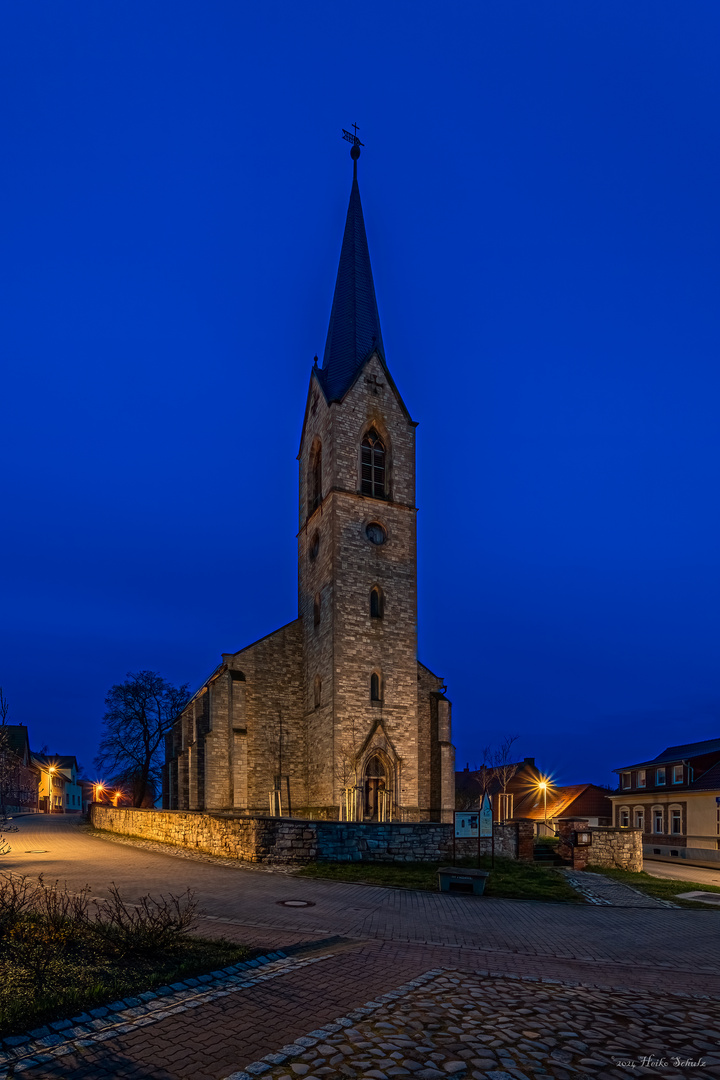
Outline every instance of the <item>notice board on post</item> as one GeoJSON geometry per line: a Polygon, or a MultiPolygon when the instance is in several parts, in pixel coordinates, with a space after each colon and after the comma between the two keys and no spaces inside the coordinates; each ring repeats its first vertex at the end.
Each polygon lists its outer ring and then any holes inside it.
{"type": "Polygon", "coordinates": [[[492,804],[488,795],[484,794],[479,816],[479,836],[485,838],[491,838],[493,835],[493,817],[492,804]]]}
{"type": "Polygon", "coordinates": [[[472,837],[477,838],[479,834],[479,816],[477,812],[471,812],[455,811],[454,817],[455,827],[454,838],[472,837]]]}

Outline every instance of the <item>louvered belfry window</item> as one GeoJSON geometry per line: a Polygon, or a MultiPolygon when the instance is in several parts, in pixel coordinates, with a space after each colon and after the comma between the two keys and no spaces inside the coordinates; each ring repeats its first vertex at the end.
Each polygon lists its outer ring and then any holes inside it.
{"type": "Polygon", "coordinates": [[[386,454],[383,442],[375,431],[371,430],[363,439],[361,449],[361,493],[377,498],[385,498],[385,492],[386,454]]]}

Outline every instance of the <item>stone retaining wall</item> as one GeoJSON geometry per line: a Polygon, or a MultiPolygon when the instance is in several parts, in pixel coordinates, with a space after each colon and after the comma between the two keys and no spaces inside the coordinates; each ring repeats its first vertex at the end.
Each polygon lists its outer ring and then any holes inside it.
{"type": "MultiPolygon", "coordinates": [[[[372,862],[441,861],[453,858],[452,825],[436,823],[414,823],[342,822],[263,817],[246,817],[196,812],[111,807],[95,804],[90,808],[93,827],[125,835],[169,843],[212,854],[254,862],[367,861],[372,862]]],[[[518,829],[526,823],[495,825],[495,852],[499,857],[516,858],[518,849],[518,829]]],[[[477,855],[477,840],[457,839],[456,856],[477,855]]],[[[490,853],[490,839],[481,841],[481,853],[490,853]]]]}
{"type": "Polygon", "coordinates": [[[559,847],[560,856],[570,862],[574,869],[583,870],[589,865],[601,867],[617,868],[639,873],[643,868],[642,830],[616,827],[589,827],[586,819],[559,819],[558,826],[560,840],[559,847]],[[579,832],[589,833],[592,841],[587,845],[576,845],[575,834],[579,832]]]}

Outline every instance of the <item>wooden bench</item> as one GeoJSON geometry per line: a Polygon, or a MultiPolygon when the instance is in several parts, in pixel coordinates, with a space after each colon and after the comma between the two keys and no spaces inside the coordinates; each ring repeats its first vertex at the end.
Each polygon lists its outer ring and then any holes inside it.
{"type": "Polygon", "coordinates": [[[483,895],[489,871],[451,867],[446,866],[438,869],[438,883],[439,891],[448,892],[453,889],[467,891],[469,887],[475,895],[483,895]]]}

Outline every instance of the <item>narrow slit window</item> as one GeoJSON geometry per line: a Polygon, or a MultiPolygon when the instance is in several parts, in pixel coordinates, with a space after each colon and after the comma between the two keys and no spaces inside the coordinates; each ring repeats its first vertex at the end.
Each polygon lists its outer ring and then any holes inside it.
{"type": "Polygon", "coordinates": [[[322,681],[319,675],[316,675],[314,682],[314,707],[316,708],[320,707],[322,700],[322,681]]]}
{"type": "Polygon", "coordinates": [[[313,615],[314,621],[314,626],[316,627],[320,624],[321,620],[321,597],[319,593],[315,595],[314,602],[314,611],[313,615]]]}
{"type": "Polygon", "coordinates": [[[312,448],[310,457],[308,510],[309,514],[312,514],[322,501],[322,447],[318,440],[312,448]]]}
{"type": "Polygon", "coordinates": [[[386,455],[385,446],[376,431],[370,430],[363,439],[361,446],[361,493],[376,498],[385,498],[386,492],[386,455]]]}
{"type": "Polygon", "coordinates": [[[374,671],[371,676],[370,690],[371,701],[381,701],[381,687],[379,675],[374,671]]]}
{"type": "Polygon", "coordinates": [[[379,587],[375,586],[371,591],[370,596],[370,614],[371,618],[382,619],[384,614],[383,594],[379,587]]]}

